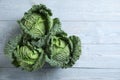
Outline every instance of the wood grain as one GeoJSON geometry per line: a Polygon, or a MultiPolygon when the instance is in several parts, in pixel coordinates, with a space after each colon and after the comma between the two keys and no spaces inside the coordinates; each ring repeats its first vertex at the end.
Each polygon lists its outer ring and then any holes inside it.
{"type": "MultiPolygon", "coordinates": [[[[80,58],[73,67],[76,68],[82,68],[80,67],[87,68],[85,67],[90,68],[104,68],[108,69],[106,68],[110,69],[108,68],[119,69],[120,67],[120,62],[119,64],[120,59],[120,55],[116,54],[118,55],[111,54],[113,55],[109,55],[109,53],[107,54],[102,53],[102,52],[98,54],[97,55],[97,51],[95,55],[95,53],[92,53],[82,54],[80,58]]],[[[11,62],[8,58],[8,57],[3,54],[1,54],[0,57],[0,68],[5,68],[3,67],[12,68],[14,67],[11,63],[11,62]]],[[[45,66],[48,67],[49,69],[49,66],[45,66]]]]}
{"type": "Polygon", "coordinates": [[[97,1],[93,0],[62,0],[58,1],[54,0],[50,1],[52,0],[19,0],[21,1],[15,0],[1,0],[0,4],[0,8],[1,12],[0,10],[1,17],[0,15],[0,20],[16,20],[22,17],[25,11],[26,11],[34,4],[39,4],[41,3],[47,5],[51,10],[52,8],[53,14],[54,12],[54,17],[59,17],[61,20],[66,21],[120,21],[120,14],[119,16],[120,11],[119,6],[120,8],[120,1],[118,0],[95,0],[97,1]]]}
{"type": "MultiPolygon", "coordinates": [[[[68,33],[70,35],[76,35],[80,37],[83,44],[120,44],[120,26],[119,28],[120,23],[118,22],[62,22],[62,29],[68,33]]],[[[6,39],[8,40],[11,36],[18,34],[19,31],[20,33],[20,29],[18,24],[17,21],[0,21],[0,25],[1,23],[0,28],[1,26],[0,33],[0,42],[3,42],[3,44],[6,39]]]]}
{"type": "MultiPolygon", "coordinates": [[[[87,67],[110,68],[119,68],[120,66],[119,62],[120,58],[119,59],[120,55],[120,37],[118,37],[119,33],[119,29],[120,29],[118,25],[120,25],[120,23],[118,22],[84,22],[62,22],[62,26],[63,30],[64,30],[70,35],[74,34],[80,37],[82,42],[82,55],[81,57],[74,66],[75,67],[87,67]],[[105,26],[107,27],[104,27],[105,26]]],[[[13,67],[8,59],[5,59],[8,57],[5,57],[3,51],[5,43],[11,38],[18,34],[20,31],[19,26],[16,21],[0,21],[0,28],[1,26],[0,37],[0,42],[1,40],[0,49],[1,53],[0,54],[1,59],[0,62],[0,67],[13,67]]]]}
{"type": "Polygon", "coordinates": [[[107,80],[105,79],[110,80],[119,80],[120,70],[118,69],[80,69],[76,68],[62,69],[57,68],[51,69],[43,69],[38,71],[30,72],[22,71],[18,69],[8,68],[4,68],[0,69],[0,79],[3,80],[57,80],[55,79],[60,80],[107,80]]]}

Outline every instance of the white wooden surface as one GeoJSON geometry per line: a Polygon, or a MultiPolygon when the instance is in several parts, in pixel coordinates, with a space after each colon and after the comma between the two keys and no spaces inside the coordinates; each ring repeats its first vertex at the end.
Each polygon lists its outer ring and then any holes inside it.
{"type": "Polygon", "coordinates": [[[0,80],[120,80],[120,28],[120,0],[0,0],[0,80]],[[42,69],[38,71],[30,72],[22,71],[12,66],[9,60],[4,54],[3,49],[4,49],[4,45],[8,39],[9,39],[14,35],[18,34],[20,31],[19,27],[16,21],[22,17],[25,11],[26,11],[34,4],[40,4],[38,3],[42,3],[46,5],[53,10],[54,17],[58,17],[61,19],[62,23],[62,28],[70,35],[74,34],[79,36],[81,38],[82,44],[82,53],[81,57],[72,68],[64,69],[56,68],[52,68],[48,66],[46,66],[42,69]]]}

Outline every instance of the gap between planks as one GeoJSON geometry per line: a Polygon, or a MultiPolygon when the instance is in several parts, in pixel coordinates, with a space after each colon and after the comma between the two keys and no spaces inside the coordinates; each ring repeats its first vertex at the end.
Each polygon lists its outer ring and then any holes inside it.
{"type": "MultiPolygon", "coordinates": [[[[120,22],[120,20],[59,20],[62,22],[120,22]]],[[[1,22],[4,21],[18,21],[16,20],[0,20],[1,22]]]]}
{"type": "MultiPolygon", "coordinates": [[[[65,68],[68,69],[120,69],[120,68],[108,68],[110,67],[106,68],[102,68],[92,67],[73,67],[69,68],[65,68]]],[[[41,69],[61,69],[63,68],[55,67],[44,67],[41,69]]],[[[0,67],[2,69],[10,69],[8,68],[13,69],[17,69],[17,67],[0,67]]],[[[64,67],[63,69],[65,69],[64,67]]],[[[20,68],[20,67],[19,66],[19,68],[20,68]]]]}

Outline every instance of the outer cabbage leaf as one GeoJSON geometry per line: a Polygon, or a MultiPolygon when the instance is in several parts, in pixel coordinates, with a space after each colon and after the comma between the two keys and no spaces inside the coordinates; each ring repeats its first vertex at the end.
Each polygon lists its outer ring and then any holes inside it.
{"type": "Polygon", "coordinates": [[[79,58],[81,54],[81,42],[79,38],[80,37],[74,36],[70,36],[69,38],[69,42],[70,54],[69,63],[64,66],[65,68],[70,67],[72,67],[79,58]]]}
{"type": "Polygon", "coordinates": [[[5,46],[4,51],[5,51],[5,55],[7,55],[12,61],[13,59],[13,53],[16,48],[16,46],[20,43],[22,36],[20,33],[19,35],[14,38],[13,38],[10,40],[8,42],[5,46]]]}
{"type": "Polygon", "coordinates": [[[61,36],[64,37],[62,36],[66,37],[67,35],[67,33],[62,30],[61,27],[61,23],[59,19],[60,18],[54,18],[53,21],[53,26],[50,30],[48,34],[48,35],[55,36],[53,35],[59,36],[61,36]]]}

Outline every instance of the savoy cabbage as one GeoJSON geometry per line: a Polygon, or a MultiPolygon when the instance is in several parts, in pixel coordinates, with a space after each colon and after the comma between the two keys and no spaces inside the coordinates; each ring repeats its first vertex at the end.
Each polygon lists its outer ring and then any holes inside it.
{"type": "Polygon", "coordinates": [[[67,33],[62,30],[60,20],[57,18],[51,18],[52,14],[51,10],[46,7],[45,5],[41,4],[39,5],[33,5],[33,7],[26,12],[25,13],[23,17],[18,22],[22,31],[22,33],[17,36],[9,41],[6,46],[5,49],[5,53],[11,60],[13,65],[17,66],[15,67],[20,67],[25,70],[30,71],[36,70],[43,67],[45,63],[49,63],[52,66],[64,68],[72,67],[79,58],[81,53],[81,43],[80,38],[74,35],[70,36],[67,36],[67,33]]]}

